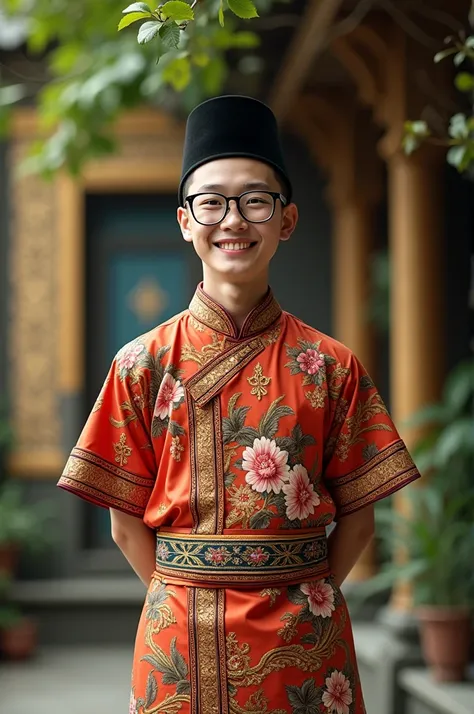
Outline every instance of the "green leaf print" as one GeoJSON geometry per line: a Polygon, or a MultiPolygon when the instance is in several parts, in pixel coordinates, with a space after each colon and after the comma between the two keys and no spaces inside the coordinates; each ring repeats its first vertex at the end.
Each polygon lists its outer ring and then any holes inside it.
{"type": "Polygon", "coordinates": [[[186,662],[184,658],[181,653],[177,650],[176,645],[176,636],[171,642],[170,653],[172,662],[176,670],[179,674],[181,679],[184,680],[187,678],[188,672],[188,667],[186,662]]]}
{"type": "Polygon", "coordinates": [[[150,708],[155,701],[158,693],[158,685],[155,678],[153,670],[151,671],[148,676],[146,687],[146,708],[150,708]]]}
{"type": "Polygon", "coordinates": [[[279,425],[279,421],[282,417],[294,414],[294,410],[287,406],[280,406],[279,404],[285,396],[283,395],[278,398],[272,403],[267,411],[262,417],[259,424],[259,429],[260,435],[270,439],[273,439],[278,430],[279,425]]]}
{"type": "Polygon", "coordinates": [[[301,687],[291,685],[287,685],[286,689],[289,702],[292,707],[292,714],[319,714],[320,710],[320,706],[322,702],[320,693],[316,687],[313,679],[307,679],[301,687]]]}
{"type": "Polygon", "coordinates": [[[249,522],[250,528],[257,529],[263,529],[268,528],[271,520],[275,514],[271,511],[266,510],[262,510],[252,515],[249,522]]]}
{"type": "Polygon", "coordinates": [[[307,597],[301,590],[299,585],[290,585],[287,589],[287,596],[289,601],[294,604],[299,605],[307,605],[308,601],[307,597]]]}
{"type": "Polygon", "coordinates": [[[175,422],[171,420],[169,420],[168,426],[168,430],[169,430],[172,436],[176,436],[185,435],[185,430],[182,426],[175,422]]]}
{"type": "Polygon", "coordinates": [[[176,692],[178,694],[190,694],[191,690],[190,683],[188,680],[182,680],[177,683],[176,692]]]}

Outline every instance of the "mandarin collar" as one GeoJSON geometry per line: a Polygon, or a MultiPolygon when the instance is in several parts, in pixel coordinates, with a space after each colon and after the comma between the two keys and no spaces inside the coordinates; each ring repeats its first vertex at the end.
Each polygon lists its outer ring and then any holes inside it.
{"type": "Polygon", "coordinates": [[[211,298],[203,289],[201,282],[198,286],[189,306],[189,311],[198,322],[209,328],[230,338],[238,340],[248,338],[263,332],[273,325],[281,317],[282,311],[270,288],[265,296],[260,302],[247,316],[240,330],[229,312],[222,306],[211,298]]]}

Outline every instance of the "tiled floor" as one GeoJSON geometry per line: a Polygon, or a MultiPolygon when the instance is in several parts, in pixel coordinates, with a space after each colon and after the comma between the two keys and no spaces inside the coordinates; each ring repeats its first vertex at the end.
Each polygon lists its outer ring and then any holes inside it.
{"type": "Polygon", "coordinates": [[[0,662],[0,714],[128,714],[129,708],[130,678],[132,651],[122,648],[56,648],[42,650],[34,660],[19,664],[0,662]]]}

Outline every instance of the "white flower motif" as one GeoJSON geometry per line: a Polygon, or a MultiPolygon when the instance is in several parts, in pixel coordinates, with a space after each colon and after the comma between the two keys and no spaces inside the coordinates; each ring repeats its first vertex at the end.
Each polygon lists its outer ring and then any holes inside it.
{"type": "Polygon", "coordinates": [[[154,416],[163,420],[164,419],[171,414],[172,408],[184,398],[184,389],[179,380],[175,380],[170,373],[166,373],[161,383],[155,405],[154,416]]]}
{"type": "Polygon", "coordinates": [[[117,364],[120,371],[125,370],[127,371],[132,369],[135,365],[144,351],[145,351],[145,345],[137,342],[132,342],[121,349],[117,356],[117,364]]]}
{"type": "Polygon", "coordinates": [[[134,696],[133,692],[132,691],[130,698],[129,710],[129,714],[137,714],[137,702],[134,696]]]}
{"type": "Polygon", "coordinates": [[[288,452],[279,448],[276,444],[276,442],[265,437],[254,439],[253,447],[247,447],[243,453],[243,469],[248,472],[245,478],[246,482],[251,485],[253,489],[261,493],[272,491],[277,494],[281,491],[282,487],[287,480],[290,468],[287,464],[288,456],[288,452]]]}
{"type": "Polygon", "coordinates": [[[300,584],[300,589],[304,594],[308,596],[308,603],[311,613],[316,616],[320,616],[324,618],[331,617],[332,613],[335,609],[334,598],[334,590],[329,584],[324,582],[323,580],[300,584]]]}
{"type": "Polygon", "coordinates": [[[349,680],[345,677],[343,673],[337,670],[333,670],[331,676],[325,679],[326,689],[322,696],[322,702],[330,714],[350,714],[349,706],[353,700],[352,693],[349,680]]]}
{"type": "Polygon", "coordinates": [[[282,490],[285,494],[286,514],[289,520],[299,519],[302,520],[314,513],[315,506],[319,505],[320,499],[309,480],[309,476],[305,467],[301,465],[295,465],[292,471],[290,471],[288,484],[283,485],[282,490]]]}

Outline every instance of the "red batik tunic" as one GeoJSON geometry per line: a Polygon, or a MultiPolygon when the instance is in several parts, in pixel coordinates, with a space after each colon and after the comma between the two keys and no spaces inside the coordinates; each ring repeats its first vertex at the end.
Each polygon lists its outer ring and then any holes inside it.
{"type": "Polygon", "coordinates": [[[361,714],[365,712],[355,656],[350,619],[342,593],[334,583],[327,563],[325,529],[330,523],[396,491],[419,476],[372,381],[350,350],[282,310],[270,291],[238,331],[230,315],[199,287],[188,309],[130,344],[118,352],[100,395],[58,484],[93,503],[133,514],[157,531],[157,569],[149,588],[138,629],[134,657],[130,714],[361,714]]]}

